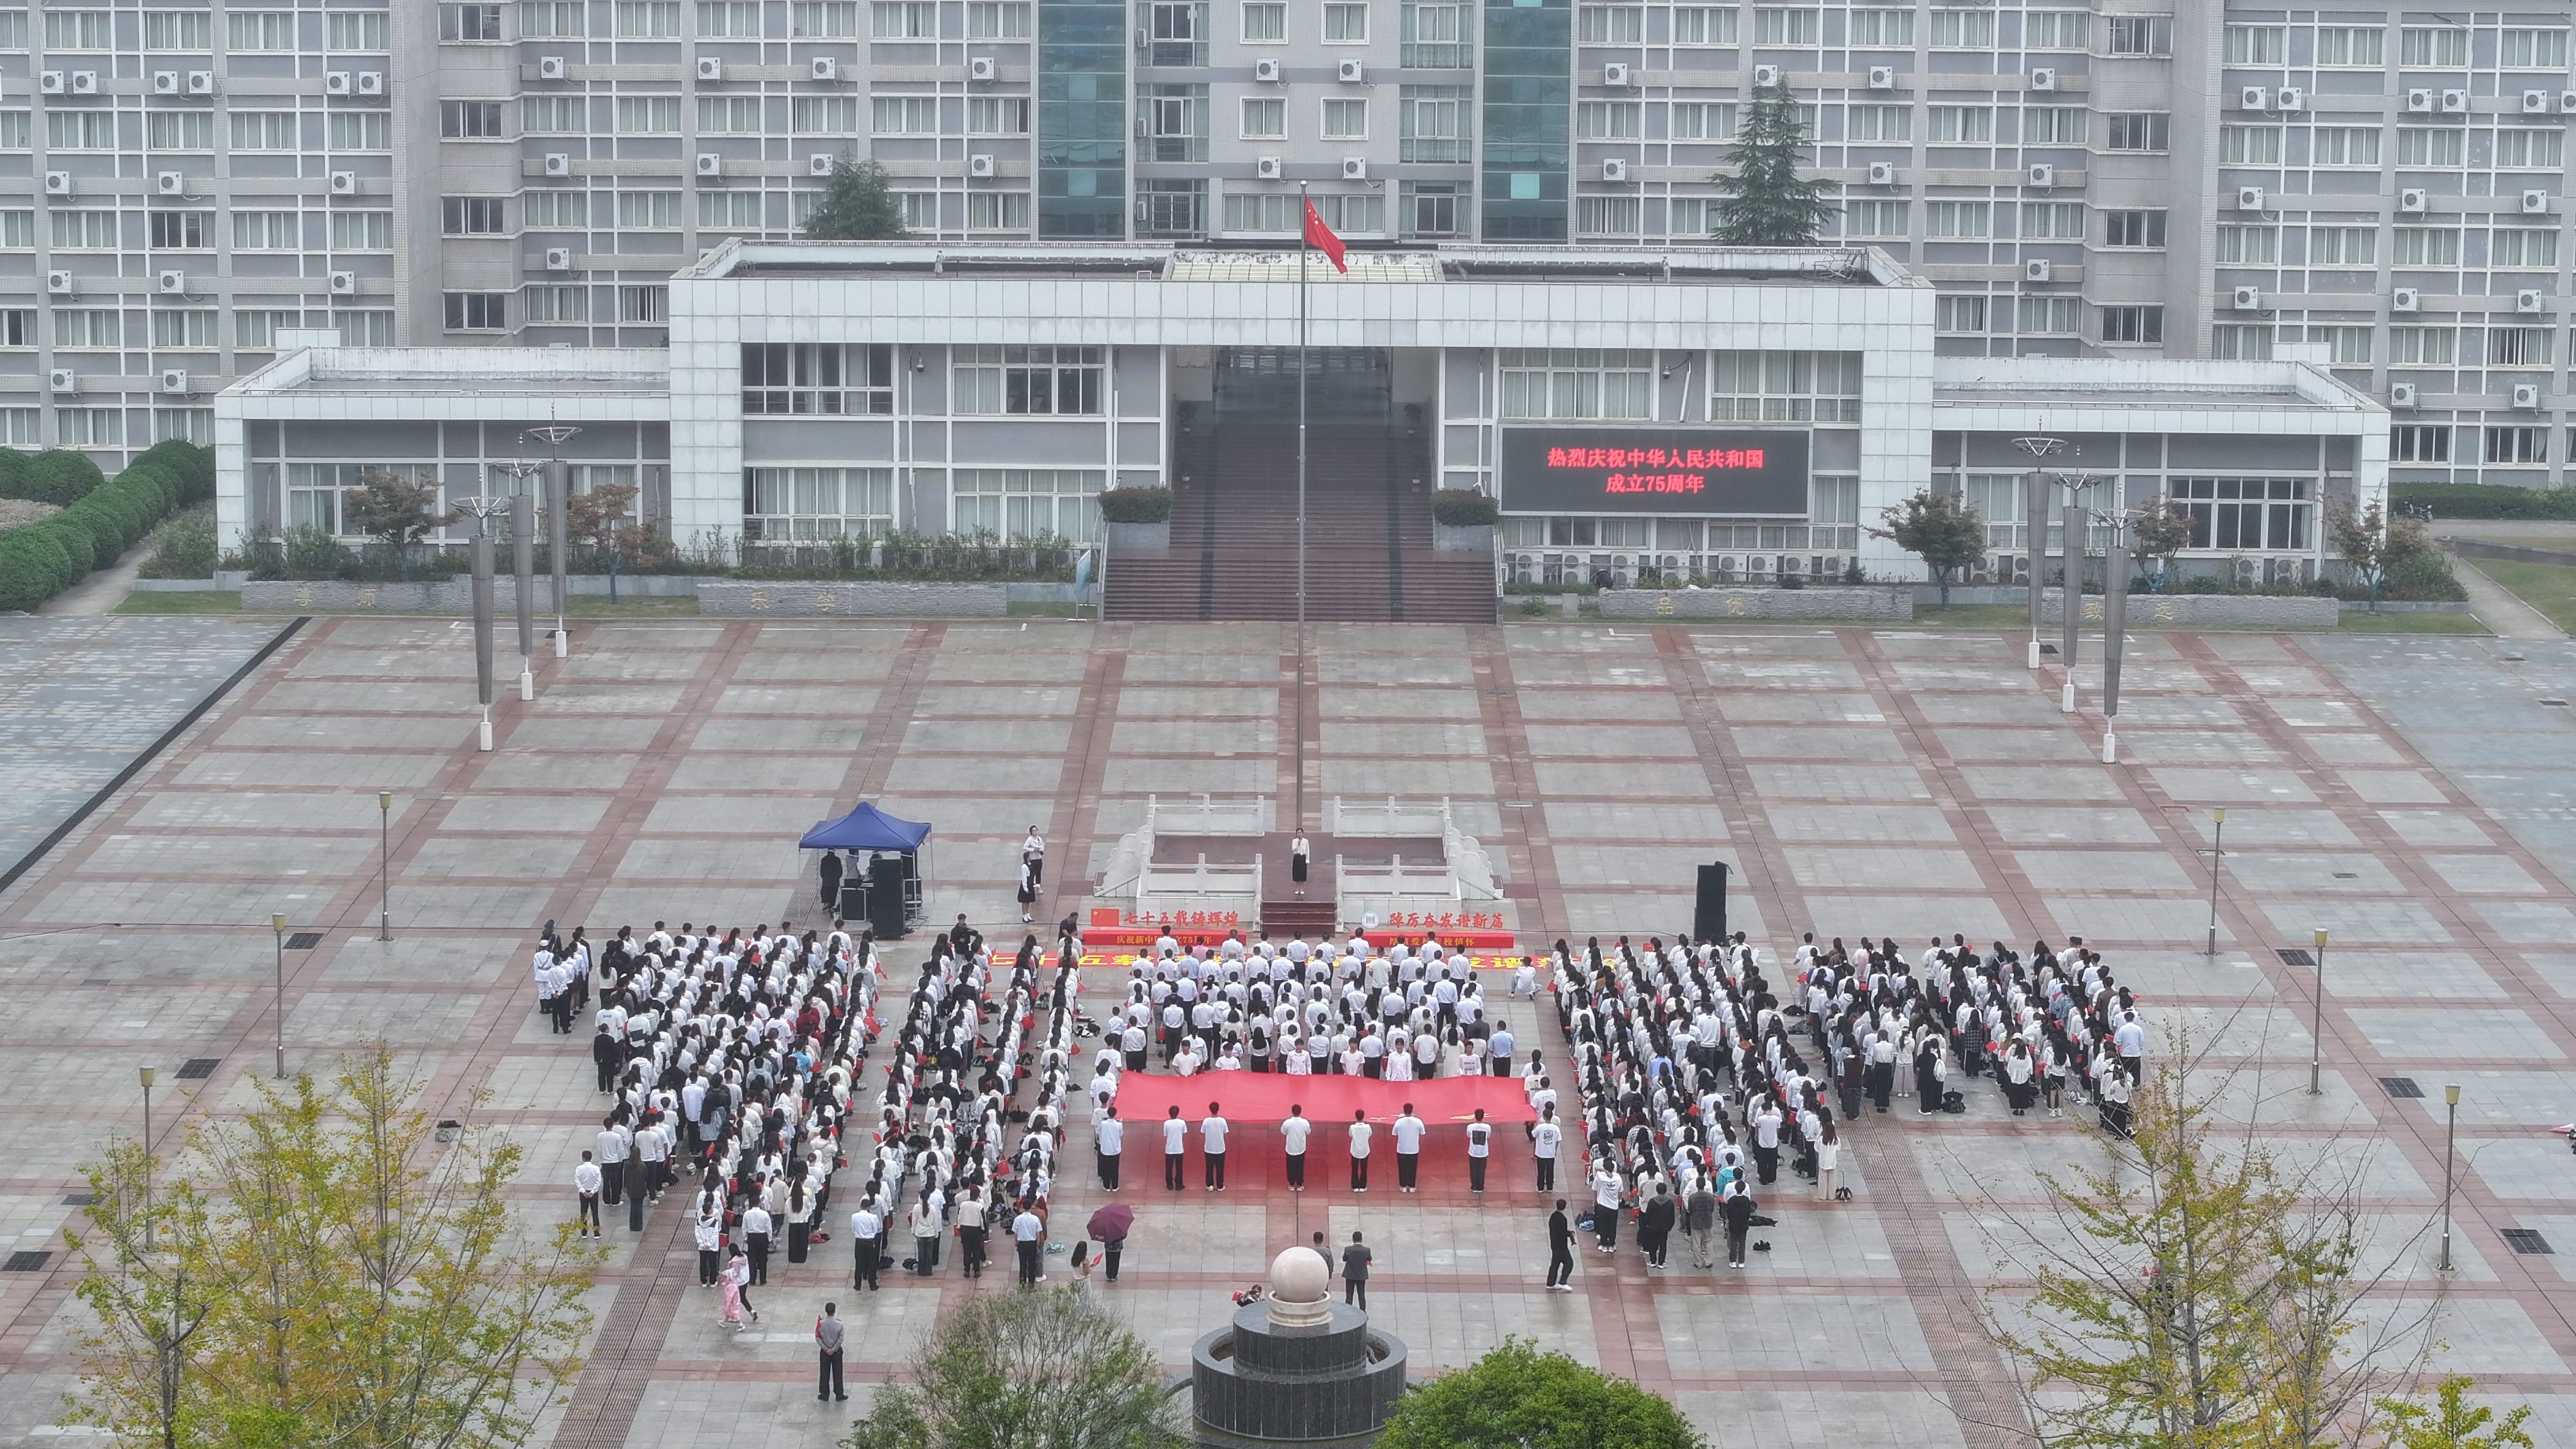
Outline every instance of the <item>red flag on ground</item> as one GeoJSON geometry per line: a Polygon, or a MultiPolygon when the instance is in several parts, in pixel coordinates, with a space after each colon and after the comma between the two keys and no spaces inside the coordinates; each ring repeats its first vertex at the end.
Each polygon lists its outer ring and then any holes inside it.
{"type": "Polygon", "coordinates": [[[1346,274],[1348,269],[1345,260],[1346,244],[1326,225],[1309,198],[1304,204],[1304,242],[1323,252],[1339,271],[1346,274]]]}

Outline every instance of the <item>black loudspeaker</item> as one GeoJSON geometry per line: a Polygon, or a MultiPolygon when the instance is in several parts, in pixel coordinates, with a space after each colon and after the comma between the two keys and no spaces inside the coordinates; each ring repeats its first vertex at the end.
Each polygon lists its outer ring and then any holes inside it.
{"type": "Polygon", "coordinates": [[[1727,935],[1726,895],[1729,867],[1722,862],[1699,865],[1693,932],[1695,941],[1723,941],[1727,935]]]}
{"type": "Polygon", "coordinates": [[[868,920],[878,939],[901,939],[909,932],[905,921],[903,882],[910,863],[906,856],[881,854],[872,857],[869,865],[866,896],[868,920]]]}

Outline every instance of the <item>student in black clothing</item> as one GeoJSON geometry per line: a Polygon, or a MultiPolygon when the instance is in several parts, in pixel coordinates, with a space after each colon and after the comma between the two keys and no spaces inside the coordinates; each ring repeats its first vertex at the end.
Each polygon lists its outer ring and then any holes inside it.
{"type": "Polygon", "coordinates": [[[1758,1205],[1749,1193],[1740,1191],[1723,1202],[1721,1211],[1726,1227],[1729,1261],[1731,1268],[1742,1269],[1746,1266],[1747,1239],[1758,1205]]]}
{"type": "Polygon", "coordinates": [[[1549,1258],[1547,1284],[1549,1291],[1571,1292],[1570,1279],[1574,1266],[1573,1248],[1574,1234],[1565,1199],[1557,1198],[1549,1222],[1549,1258]]]}
{"type": "Polygon", "coordinates": [[[1342,1274],[1345,1286],[1345,1302],[1367,1311],[1367,1282],[1373,1253],[1363,1242],[1361,1232],[1353,1231],[1350,1243],[1342,1249],[1342,1274]]]}

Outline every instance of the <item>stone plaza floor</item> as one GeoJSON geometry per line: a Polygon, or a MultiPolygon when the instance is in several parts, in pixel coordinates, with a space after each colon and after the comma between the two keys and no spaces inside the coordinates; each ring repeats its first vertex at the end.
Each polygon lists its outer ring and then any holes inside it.
{"type": "MultiPolygon", "coordinates": [[[[474,750],[470,636],[445,619],[312,621],[0,899],[0,1157],[0,1247],[53,1253],[44,1268],[0,1274],[0,1446],[61,1439],[72,1277],[62,1247],[78,1165],[141,1121],[135,1065],[159,1065],[155,1126],[168,1144],[180,1111],[237,1109],[272,1063],[272,911],[321,939],[287,954],[282,1029],[291,1068],[385,1037],[429,1078],[429,1105],[452,1110],[477,1088],[530,1151],[520,1191],[533,1217],[569,1212],[568,1168],[594,1122],[585,1036],[551,1038],[532,1011],[523,958],[536,924],[805,920],[795,836],[858,798],[937,826],[934,908],[1008,938],[1017,841],[1032,822],[1051,840],[1051,920],[1155,795],[1290,798],[1294,699],[1308,708],[1307,798],[1446,798],[1494,856],[1524,942],[1688,929],[1693,866],[1720,857],[1736,867],[1732,924],[1784,950],[1798,935],[2090,939],[2167,1024],[2188,1024],[2244,1070],[2228,1100],[2283,1154],[2365,1163],[2395,1295],[2431,1297],[2447,1081],[2462,1082],[2457,1255],[2432,1364],[2537,1408],[2540,1443],[2576,1444],[2576,1157],[2547,1129],[2576,1117],[2576,721],[2576,645],[2424,636],[2142,635],[2131,645],[2118,765],[2102,766],[2089,664],[2080,716],[2059,713],[2054,677],[2024,670],[2018,635],[1808,628],[1318,626],[1304,662],[1284,627],[687,620],[576,625],[572,658],[540,661],[537,700],[496,706],[498,750],[474,750]],[[2306,1095],[2313,971],[2282,958],[2329,929],[2323,1096],[2306,1095]],[[2205,956],[2213,806],[2227,807],[2216,957],[2205,956]],[[378,854],[378,790],[394,792],[390,861],[378,854]],[[376,941],[380,869],[390,881],[393,943],[376,941]],[[2538,1229],[2558,1252],[2516,1253],[2510,1228],[2538,1229]]],[[[2010,1401],[1973,1306],[2016,1270],[1984,1225],[2037,1203],[2036,1173],[2086,1162],[2095,1149],[2079,1120],[2013,1119],[1982,1089],[1965,1117],[1865,1117],[1846,1133],[1849,1204],[1814,1203],[1783,1177],[1771,1250],[1741,1274],[1581,1254],[1575,1295],[1542,1293],[1545,1207],[1516,1134],[1505,1134],[1487,1200],[1468,1197],[1456,1143],[1433,1138],[1421,1197],[1351,1196],[1330,1153],[1307,1194],[1284,1192],[1256,1130],[1226,1195],[1162,1193],[1148,1157],[1129,1155],[1137,1224],[1119,1286],[1094,1289],[1174,1364],[1283,1245],[1363,1229],[1379,1255],[1372,1307],[1424,1370],[1455,1366],[1516,1332],[1665,1392],[1729,1444],[1984,1446],[2010,1401]]],[[[719,1336],[674,1199],[613,1245],[591,1365],[545,1433],[559,1447],[827,1445],[864,1403],[816,1404],[807,1326],[827,1296],[852,1320],[852,1377],[881,1381],[945,1304],[1009,1282],[900,1279],[853,1305],[842,1241],[772,1275],[759,1332],[719,1336]]],[[[95,732],[18,675],[0,701],[16,791],[83,797],[113,775],[94,755],[143,747],[169,724],[95,732]]],[[[276,629],[174,618],[87,648],[164,650],[222,678],[276,629]]],[[[1079,1128],[1059,1180],[1059,1221],[1102,1201],[1079,1128]]],[[[188,687],[176,665],[125,670],[174,699],[188,687]]],[[[0,646],[26,661],[43,641],[11,619],[0,646]]],[[[1530,1020],[1523,1048],[1562,1049],[1530,1020]]]]}

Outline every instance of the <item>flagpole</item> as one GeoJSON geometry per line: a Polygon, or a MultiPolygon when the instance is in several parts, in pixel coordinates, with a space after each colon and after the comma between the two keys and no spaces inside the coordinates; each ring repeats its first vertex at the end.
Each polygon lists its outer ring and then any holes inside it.
{"type": "Polygon", "coordinates": [[[1305,726],[1303,697],[1307,642],[1306,635],[1307,584],[1306,525],[1308,450],[1308,258],[1312,247],[1306,218],[1311,215],[1310,182],[1300,182],[1299,330],[1297,354],[1298,358],[1296,624],[1300,678],[1291,701],[1296,713],[1295,733],[1294,834],[1304,829],[1305,771],[1305,726]]]}

